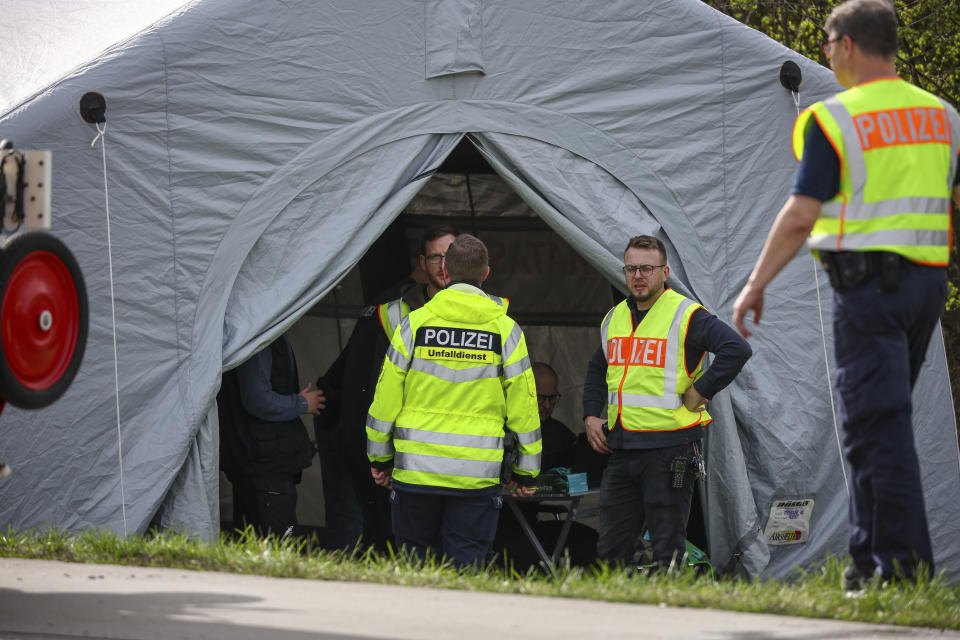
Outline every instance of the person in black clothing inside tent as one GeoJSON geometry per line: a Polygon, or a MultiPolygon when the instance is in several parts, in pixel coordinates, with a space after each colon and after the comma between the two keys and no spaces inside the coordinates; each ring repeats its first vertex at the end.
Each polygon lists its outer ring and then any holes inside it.
{"type": "Polygon", "coordinates": [[[298,392],[299,382],[295,358],[287,336],[282,335],[237,368],[223,374],[221,389],[217,397],[221,436],[221,466],[233,486],[233,521],[236,529],[251,524],[260,535],[290,536],[296,529],[297,485],[300,481],[302,469],[310,466],[315,449],[299,416],[308,413],[317,415],[326,407],[323,391],[310,384],[298,392]]]}

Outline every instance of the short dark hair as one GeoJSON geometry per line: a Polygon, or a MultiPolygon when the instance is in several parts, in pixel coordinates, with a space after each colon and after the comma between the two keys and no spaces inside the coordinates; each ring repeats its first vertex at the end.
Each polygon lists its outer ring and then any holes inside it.
{"type": "Polygon", "coordinates": [[[456,237],[460,234],[453,226],[445,224],[431,226],[424,230],[421,236],[420,255],[426,255],[426,244],[444,236],[449,235],[456,237]]]}
{"type": "Polygon", "coordinates": [[[631,248],[644,249],[649,249],[658,251],[660,255],[663,264],[667,264],[667,255],[665,246],[661,240],[653,236],[645,235],[640,235],[631,238],[628,243],[627,247],[625,248],[624,253],[631,248]]]}
{"type": "Polygon", "coordinates": [[[828,34],[833,31],[834,37],[849,36],[864,53],[890,59],[895,56],[898,48],[897,19],[893,4],[884,0],[848,0],[832,10],[824,27],[828,34]]]}
{"type": "Polygon", "coordinates": [[[488,251],[484,243],[474,236],[467,234],[462,234],[457,236],[455,240],[447,250],[445,258],[446,267],[451,281],[462,281],[474,283],[480,285],[486,275],[488,267],[488,251]]]}

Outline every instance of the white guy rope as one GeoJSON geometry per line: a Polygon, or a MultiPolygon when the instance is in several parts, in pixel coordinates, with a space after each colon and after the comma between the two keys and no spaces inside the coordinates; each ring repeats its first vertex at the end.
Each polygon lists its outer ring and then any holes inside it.
{"type": "MultiPolygon", "coordinates": [[[[820,293],[819,278],[816,258],[811,258],[815,281],[815,286],[817,293],[818,313],[820,324],[825,366],[827,371],[826,377],[829,395],[833,424],[841,462],[841,469],[847,494],[850,495],[849,482],[847,477],[845,465],[843,464],[844,456],[834,400],[834,392],[831,380],[832,374],[830,370],[822,308],[822,301],[820,293]]],[[[798,91],[793,91],[793,95],[798,117],[800,113],[800,100],[798,91]]]]}
{"type": "Polygon", "coordinates": [[[123,463],[121,422],[120,415],[117,335],[115,309],[115,300],[112,255],[111,232],[107,172],[107,159],[105,141],[106,124],[96,123],[98,134],[91,143],[92,148],[99,140],[101,144],[103,163],[104,185],[109,276],[114,360],[116,417],[117,421],[118,456],[120,475],[121,507],[124,537],[128,534],[125,504],[125,493],[123,463]]]}
{"type": "Polygon", "coordinates": [[[826,378],[829,392],[829,396],[835,434],[841,461],[841,471],[843,475],[845,486],[848,496],[850,493],[849,484],[845,467],[843,463],[844,457],[836,412],[833,389],[831,379],[832,374],[830,370],[829,363],[822,308],[822,304],[819,285],[819,279],[816,259],[811,259],[815,278],[815,284],[817,292],[818,312],[819,316],[824,356],[824,362],[827,372],[826,378]]]}

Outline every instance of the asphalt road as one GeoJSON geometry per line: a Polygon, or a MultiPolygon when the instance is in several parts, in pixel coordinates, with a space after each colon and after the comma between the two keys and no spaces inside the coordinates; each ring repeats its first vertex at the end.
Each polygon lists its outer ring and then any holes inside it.
{"type": "Polygon", "coordinates": [[[67,640],[78,637],[141,640],[189,638],[298,640],[316,638],[332,640],[415,639],[495,640],[501,638],[529,640],[648,638],[721,640],[739,638],[757,640],[769,638],[798,640],[931,638],[960,639],[958,633],[812,619],[698,609],[355,583],[270,578],[217,573],[0,558],[0,640],[67,640]]]}

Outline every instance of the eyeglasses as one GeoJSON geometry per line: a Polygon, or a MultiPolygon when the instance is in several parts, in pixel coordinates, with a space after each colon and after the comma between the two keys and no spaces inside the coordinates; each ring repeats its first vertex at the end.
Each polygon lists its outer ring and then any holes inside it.
{"type": "Polygon", "coordinates": [[[841,34],[836,37],[825,41],[821,45],[822,50],[825,56],[831,57],[832,53],[832,44],[841,40],[846,34],[841,34]]]}
{"type": "Polygon", "coordinates": [[[432,265],[436,265],[443,261],[445,256],[444,254],[432,254],[425,257],[426,262],[432,265]]]}
{"type": "Polygon", "coordinates": [[[558,393],[556,394],[547,395],[541,394],[537,394],[538,403],[542,404],[547,402],[552,403],[556,403],[563,396],[558,393]]]}
{"type": "Polygon", "coordinates": [[[627,265],[621,268],[624,273],[630,276],[635,276],[639,273],[645,276],[649,276],[657,269],[667,266],[666,265],[640,265],[639,266],[627,265]]]}

